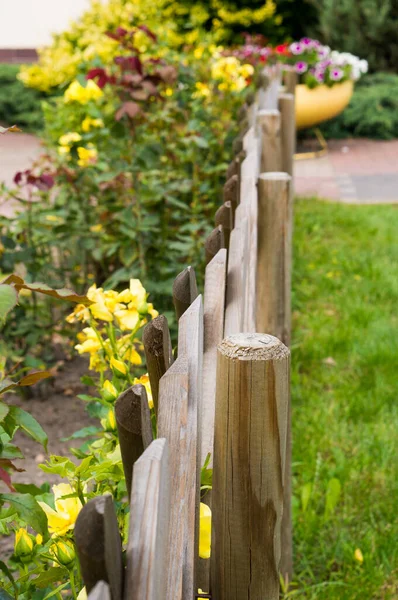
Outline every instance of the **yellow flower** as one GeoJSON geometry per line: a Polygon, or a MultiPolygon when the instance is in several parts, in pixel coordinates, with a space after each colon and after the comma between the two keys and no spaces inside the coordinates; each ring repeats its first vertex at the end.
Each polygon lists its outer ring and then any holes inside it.
{"type": "MultiPolygon", "coordinates": [[[[146,295],[147,297],[146,291],[139,279],[130,279],[130,285],[131,301],[137,308],[146,301],[146,295]]],[[[130,305],[129,308],[133,308],[130,305]]]]}
{"type": "Polygon", "coordinates": [[[209,85],[205,83],[200,82],[196,82],[195,86],[197,91],[194,93],[195,97],[208,97],[211,95],[211,91],[209,85]]]}
{"type": "Polygon", "coordinates": [[[211,509],[205,504],[200,502],[200,518],[199,541],[199,556],[204,559],[210,558],[211,552],[211,518],[212,520],[211,509]]]}
{"type": "Polygon", "coordinates": [[[57,560],[63,565],[69,568],[75,560],[76,556],[74,545],[70,541],[59,540],[50,547],[50,553],[54,555],[57,560]]]}
{"type": "Polygon", "coordinates": [[[68,146],[59,146],[58,149],[58,154],[62,156],[70,153],[70,147],[68,146]]]}
{"type": "Polygon", "coordinates": [[[103,227],[101,224],[97,224],[90,227],[90,231],[95,233],[100,232],[102,231],[103,227]]]}
{"type": "Polygon", "coordinates": [[[202,47],[196,47],[193,54],[194,54],[195,59],[199,59],[202,58],[204,52],[204,48],[202,47]]]}
{"type": "Polygon", "coordinates": [[[354,557],[356,561],[357,561],[361,564],[362,564],[364,559],[361,550],[358,548],[357,548],[354,553],[354,557]]]}
{"type": "Polygon", "coordinates": [[[139,321],[139,314],[137,308],[133,308],[129,309],[122,309],[114,311],[114,315],[122,331],[130,330],[130,331],[134,330],[137,325],[139,321]]]}
{"type": "Polygon", "coordinates": [[[133,382],[135,384],[140,384],[144,386],[146,391],[148,402],[149,407],[151,410],[154,406],[153,402],[153,398],[148,373],[144,375],[143,375],[139,378],[135,378],[133,382]]]}
{"type": "Polygon", "coordinates": [[[81,146],[77,148],[78,157],[79,157],[78,161],[78,165],[82,167],[86,167],[92,165],[97,161],[98,155],[97,149],[90,143],[86,148],[81,146]]]}
{"type": "Polygon", "coordinates": [[[53,536],[58,536],[66,534],[67,531],[73,529],[78,515],[82,507],[82,505],[78,497],[67,497],[75,493],[70,485],[65,483],[61,483],[53,486],[55,510],[43,502],[39,502],[39,504],[47,516],[49,531],[53,536]]]}
{"type": "Polygon", "coordinates": [[[82,138],[80,134],[76,132],[70,132],[68,133],[63,135],[59,138],[58,143],[62,146],[69,146],[69,147],[75,143],[81,141],[82,138]]]}
{"type": "Polygon", "coordinates": [[[159,314],[159,312],[153,308],[153,304],[152,303],[148,303],[147,307],[148,307],[147,311],[151,316],[153,319],[157,317],[159,314]]]}
{"type": "Polygon", "coordinates": [[[107,380],[106,380],[103,385],[103,389],[102,390],[104,399],[109,402],[111,402],[115,400],[118,395],[117,389],[116,388],[112,383],[111,381],[107,380]]]}
{"type": "Polygon", "coordinates": [[[81,591],[79,593],[77,597],[77,600],[87,600],[87,594],[86,589],[84,586],[81,591]]]}
{"type": "Polygon", "coordinates": [[[43,536],[41,534],[37,534],[35,540],[36,538],[36,543],[39,545],[41,545],[43,541],[43,536]]]}
{"type": "Polygon", "coordinates": [[[101,423],[105,431],[115,431],[117,427],[115,416],[113,409],[110,409],[108,412],[107,417],[103,419],[101,419],[101,423]]]}
{"type": "Polygon", "coordinates": [[[84,88],[76,79],[69,85],[64,94],[64,99],[66,103],[73,102],[78,102],[81,104],[85,104],[91,100],[96,100],[103,96],[103,92],[93,80],[88,81],[84,88]]]}
{"type": "Polygon", "coordinates": [[[16,531],[15,536],[14,550],[14,554],[23,561],[23,559],[30,556],[33,552],[34,544],[33,537],[28,533],[26,529],[22,528],[16,531]]]}
{"type": "Polygon", "coordinates": [[[96,128],[100,128],[104,126],[104,124],[103,120],[99,118],[95,119],[89,118],[91,117],[86,117],[83,121],[81,126],[83,132],[89,132],[91,129],[96,128]]]}
{"type": "Polygon", "coordinates": [[[103,360],[98,353],[91,353],[90,356],[89,369],[98,372],[103,372],[105,369],[105,365],[103,360]]]}
{"type": "Polygon", "coordinates": [[[75,345],[75,348],[79,354],[88,353],[92,354],[97,352],[101,348],[101,344],[99,339],[94,329],[90,327],[86,327],[79,335],[78,333],[78,339],[83,343],[75,345]]]}
{"type": "Polygon", "coordinates": [[[72,313],[66,317],[66,321],[69,323],[74,323],[80,321],[88,321],[90,317],[89,311],[87,307],[82,304],[77,304],[74,309],[72,313]]]}
{"type": "Polygon", "coordinates": [[[112,357],[110,361],[110,366],[111,364],[112,369],[117,377],[122,377],[126,375],[127,373],[127,366],[121,361],[113,357],[112,357]]]}
{"type": "Polygon", "coordinates": [[[102,288],[97,288],[95,284],[90,287],[87,293],[87,297],[94,303],[89,307],[91,313],[95,319],[98,319],[103,321],[110,322],[113,320],[112,314],[105,302],[106,298],[102,288]]]}

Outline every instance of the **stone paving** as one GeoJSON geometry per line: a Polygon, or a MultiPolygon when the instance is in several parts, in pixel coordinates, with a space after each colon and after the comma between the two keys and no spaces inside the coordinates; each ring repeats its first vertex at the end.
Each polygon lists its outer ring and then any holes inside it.
{"type": "Polygon", "coordinates": [[[303,197],[317,197],[321,199],[337,201],[354,204],[371,204],[398,203],[398,140],[386,141],[379,141],[364,139],[349,139],[329,142],[329,152],[325,157],[295,161],[294,170],[296,195],[303,197]]]}

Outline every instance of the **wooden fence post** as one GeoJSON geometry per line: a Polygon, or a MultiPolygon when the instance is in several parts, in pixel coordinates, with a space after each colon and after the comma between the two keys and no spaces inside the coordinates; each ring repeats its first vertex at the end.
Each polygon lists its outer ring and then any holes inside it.
{"type": "Polygon", "coordinates": [[[295,89],[297,84],[298,78],[298,77],[297,73],[293,70],[285,70],[283,76],[286,92],[295,95],[295,89]]]}
{"type": "Polygon", "coordinates": [[[278,110],[260,110],[257,114],[257,126],[258,132],[261,137],[261,163],[260,172],[278,172],[282,170],[281,132],[280,134],[281,122],[281,117],[278,110]]]}
{"type": "Polygon", "coordinates": [[[291,281],[291,233],[292,229],[291,218],[291,201],[290,186],[291,178],[287,173],[261,173],[258,182],[258,229],[256,315],[257,332],[270,333],[283,341],[287,346],[290,342],[290,329],[291,281]]]}
{"type": "Polygon", "coordinates": [[[170,506],[170,499],[168,457],[167,441],[163,438],[157,438],[144,452],[134,465],[130,517],[129,538],[127,552],[127,570],[124,596],[125,600],[166,600],[165,570],[167,562],[167,555],[170,550],[167,546],[167,532],[169,528],[170,506]]]}
{"type": "Polygon", "coordinates": [[[220,249],[225,248],[225,242],[223,226],[219,224],[209,235],[205,241],[205,255],[206,265],[213,259],[220,249]]]}
{"type": "Polygon", "coordinates": [[[188,405],[188,360],[180,355],[160,380],[159,397],[158,436],[167,439],[169,450],[170,494],[170,525],[167,531],[163,532],[166,537],[168,550],[166,567],[164,573],[164,582],[167,600],[181,600],[184,557],[184,551],[187,541],[187,504],[186,497],[188,492],[187,487],[188,465],[187,449],[188,405]]]}
{"type": "Polygon", "coordinates": [[[228,250],[229,246],[230,235],[233,228],[233,215],[231,202],[227,201],[216,211],[215,218],[215,222],[216,226],[223,226],[225,248],[228,250]]]}
{"type": "Polygon", "coordinates": [[[110,592],[109,590],[109,586],[103,581],[99,581],[95,586],[88,596],[88,600],[111,600],[110,592]]]}
{"type": "Polygon", "coordinates": [[[294,95],[291,94],[284,93],[279,95],[279,109],[281,116],[281,143],[282,159],[281,170],[292,176],[293,174],[293,164],[296,142],[295,111],[295,106],[294,95]]]}
{"type": "Polygon", "coordinates": [[[74,534],[82,575],[87,591],[90,592],[100,580],[109,584],[112,600],[122,600],[124,574],[123,573],[122,550],[120,535],[112,497],[108,495],[95,497],[84,505],[78,516],[75,526],[74,534]]]}
{"type": "Polygon", "coordinates": [[[144,327],[142,338],[145,352],[147,368],[150,381],[152,395],[155,413],[157,416],[158,410],[159,382],[161,378],[173,362],[172,348],[169,329],[166,317],[163,315],[159,315],[144,327]]]}
{"type": "Polygon", "coordinates": [[[173,284],[173,301],[175,308],[177,322],[180,318],[189,307],[198,295],[195,272],[191,266],[187,266],[182,272],[178,274],[173,284]]]}
{"type": "Polygon", "coordinates": [[[241,333],[224,339],[218,350],[216,418],[215,423],[215,445],[213,469],[213,490],[212,501],[213,517],[211,590],[213,600],[279,600],[279,564],[281,549],[281,529],[288,408],[289,404],[289,378],[290,352],[276,337],[257,333],[247,334],[241,333]]]}
{"type": "Polygon", "coordinates": [[[147,398],[144,386],[138,384],[131,387],[121,394],[115,404],[115,413],[126,482],[127,491],[130,499],[133,467],[136,460],[140,457],[144,450],[143,431],[146,438],[152,434],[150,415],[147,398]],[[145,420],[143,423],[143,416],[145,420]]]}
{"type": "Polygon", "coordinates": [[[223,198],[224,202],[229,201],[231,204],[233,213],[234,215],[240,200],[240,185],[239,176],[235,174],[229,179],[227,181],[224,186],[223,191],[223,198]]]}

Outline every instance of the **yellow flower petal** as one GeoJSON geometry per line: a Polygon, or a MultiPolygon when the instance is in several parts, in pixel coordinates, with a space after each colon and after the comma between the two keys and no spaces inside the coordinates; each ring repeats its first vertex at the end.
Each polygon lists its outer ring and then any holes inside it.
{"type": "Polygon", "coordinates": [[[204,559],[210,558],[211,552],[211,510],[205,503],[200,503],[200,518],[199,541],[199,556],[204,559]]]}
{"type": "Polygon", "coordinates": [[[358,548],[357,548],[354,553],[354,557],[356,561],[357,561],[361,564],[362,564],[364,559],[361,550],[358,548]]]}

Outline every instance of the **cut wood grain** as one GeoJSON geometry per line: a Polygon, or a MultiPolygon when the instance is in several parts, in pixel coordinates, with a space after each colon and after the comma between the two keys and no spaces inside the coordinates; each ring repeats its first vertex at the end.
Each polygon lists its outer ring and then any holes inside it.
{"type": "Polygon", "coordinates": [[[122,600],[123,582],[123,573],[122,550],[120,535],[112,497],[108,495],[97,497],[87,502],[79,513],[75,526],[74,534],[82,576],[88,593],[92,591],[98,582],[103,581],[109,584],[112,600],[122,600]]]}
{"type": "Polygon", "coordinates": [[[281,527],[288,410],[289,404],[289,350],[274,336],[257,334],[238,334],[224,339],[218,350],[217,387],[212,507],[213,515],[211,592],[215,600],[279,600],[279,564],[281,549],[281,527]]]}
{"type": "Polygon", "coordinates": [[[160,315],[147,324],[144,328],[142,337],[151,389],[155,413],[157,416],[158,410],[159,382],[161,378],[173,362],[172,348],[169,329],[167,320],[164,315],[160,315]]]}
{"type": "Polygon", "coordinates": [[[223,226],[219,224],[209,235],[205,241],[205,255],[206,265],[211,261],[221,248],[225,248],[225,242],[223,226]]]}
{"type": "Polygon", "coordinates": [[[203,336],[203,308],[202,297],[200,294],[179,321],[178,344],[180,354],[188,359],[189,375],[187,447],[188,469],[187,496],[188,526],[183,575],[183,598],[191,598],[198,588],[197,581],[199,537],[200,475],[201,471],[200,454],[201,443],[202,391],[203,336]]]}
{"type": "Polygon", "coordinates": [[[170,526],[164,533],[168,550],[166,565],[164,573],[164,583],[166,590],[166,600],[182,600],[182,583],[185,548],[187,544],[188,526],[187,482],[188,478],[187,436],[188,426],[188,359],[180,355],[160,380],[159,393],[158,436],[167,440],[169,451],[170,497],[170,526]]]}
{"type": "Polygon", "coordinates": [[[233,213],[232,209],[231,202],[227,201],[216,211],[215,218],[215,222],[216,226],[220,225],[223,227],[224,239],[225,248],[228,250],[229,246],[230,235],[233,228],[233,213]]]}
{"type": "Polygon", "coordinates": [[[258,186],[258,234],[256,314],[257,331],[261,333],[271,333],[283,341],[287,346],[290,342],[291,280],[292,227],[291,218],[292,212],[290,187],[291,177],[285,173],[267,173],[259,175],[258,186]]]}
{"type": "Polygon", "coordinates": [[[144,386],[138,384],[131,387],[120,395],[115,404],[115,413],[120,445],[127,490],[130,498],[131,491],[132,473],[134,462],[140,457],[144,450],[143,435],[143,428],[146,436],[151,427],[150,415],[146,393],[144,386]],[[143,426],[143,418],[144,420],[144,429],[143,426]]]}
{"type": "Polygon", "coordinates": [[[89,594],[88,596],[88,600],[111,600],[110,592],[109,587],[104,581],[99,581],[93,589],[89,594]]]}
{"type": "Polygon", "coordinates": [[[198,295],[195,272],[192,266],[188,266],[175,278],[173,285],[173,299],[177,320],[177,322],[192,303],[198,295]]]}
{"type": "Polygon", "coordinates": [[[127,550],[127,568],[124,600],[166,600],[165,572],[169,550],[165,533],[169,530],[170,516],[170,489],[168,455],[168,446],[165,438],[157,438],[144,452],[134,465],[130,515],[129,538],[127,550]]]}
{"type": "Polygon", "coordinates": [[[261,172],[280,172],[282,168],[281,139],[280,133],[281,119],[279,111],[275,109],[273,110],[260,110],[257,114],[257,128],[259,136],[261,136],[261,172]]]}

